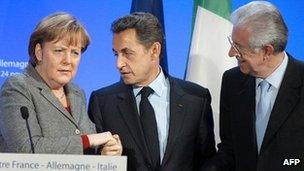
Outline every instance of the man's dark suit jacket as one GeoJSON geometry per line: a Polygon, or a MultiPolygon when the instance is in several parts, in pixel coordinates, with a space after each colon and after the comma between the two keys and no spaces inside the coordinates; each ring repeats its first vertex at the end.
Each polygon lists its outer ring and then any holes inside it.
{"type": "MultiPolygon", "coordinates": [[[[204,161],[215,153],[215,146],[213,128],[212,110],[210,105],[211,99],[209,91],[202,87],[195,84],[174,78],[168,76],[170,84],[170,113],[169,128],[167,146],[160,170],[165,171],[175,171],[198,170],[198,168],[204,161]]],[[[144,137],[140,123],[139,116],[136,105],[136,101],[133,93],[132,86],[125,85],[122,81],[107,87],[94,91],[91,95],[89,105],[89,116],[96,125],[97,132],[109,131],[120,136],[123,148],[123,155],[128,156],[128,171],[139,171],[152,170],[153,166],[150,159],[147,148],[144,142],[144,137]]]]}
{"type": "Polygon", "coordinates": [[[289,56],[286,70],[273,107],[259,154],[257,149],[255,127],[255,77],[242,74],[238,67],[226,71],[223,76],[221,93],[220,116],[220,134],[222,143],[219,144],[219,151],[216,156],[212,161],[214,165],[221,166],[216,170],[227,170],[246,171],[267,171],[290,170],[290,169],[301,170],[300,167],[303,167],[304,159],[304,87],[303,83],[304,77],[304,64],[289,56]],[[292,166],[284,165],[284,159],[290,159],[301,158],[302,166],[292,166]]]}

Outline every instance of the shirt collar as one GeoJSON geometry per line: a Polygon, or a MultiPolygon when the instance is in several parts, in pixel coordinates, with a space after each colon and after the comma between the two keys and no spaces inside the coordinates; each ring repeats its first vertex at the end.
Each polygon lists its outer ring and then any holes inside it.
{"type": "MultiPolygon", "coordinates": [[[[273,73],[272,73],[265,79],[269,84],[277,89],[280,87],[282,79],[283,79],[284,74],[287,67],[288,61],[288,57],[285,51],[284,52],[284,57],[282,62],[276,70],[275,69],[273,73]]],[[[260,82],[264,80],[260,78],[256,78],[256,88],[257,88],[260,82]]]]}
{"type": "MultiPolygon", "coordinates": [[[[155,94],[155,95],[159,96],[159,97],[163,95],[165,87],[166,87],[166,78],[161,68],[160,67],[160,72],[154,81],[149,84],[148,86],[154,90],[155,94]]],[[[140,91],[143,87],[137,87],[133,86],[133,91],[136,96],[138,96],[140,91]]]]}

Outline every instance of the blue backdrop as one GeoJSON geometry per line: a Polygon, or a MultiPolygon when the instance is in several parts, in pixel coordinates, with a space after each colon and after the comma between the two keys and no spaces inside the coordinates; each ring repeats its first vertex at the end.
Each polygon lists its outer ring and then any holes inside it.
{"type": "MultiPolygon", "coordinates": [[[[86,27],[92,39],[92,43],[82,57],[80,66],[76,77],[74,81],[85,89],[88,98],[91,91],[113,83],[120,79],[115,67],[115,58],[112,53],[112,35],[110,31],[110,26],[113,20],[129,13],[131,6],[131,0],[109,0],[95,1],[91,0],[87,1],[79,0],[40,0],[42,1],[32,0],[23,1],[15,0],[0,0],[0,86],[9,75],[21,72],[28,60],[27,48],[30,35],[36,25],[41,18],[56,11],[65,11],[70,13],[77,17],[86,27]]],[[[167,47],[168,65],[170,74],[183,79],[190,41],[192,13],[193,4],[192,0],[165,0],[163,3],[164,7],[164,11],[167,47]]],[[[288,0],[290,1],[275,0],[271,0],[281,11],[289,28],[289,41],[287,49],[292,55],[299,59],[304,59],[304,34],[303,30],[304,26],[304,20],[302,12],[304,8],[304,1],[288,0]]],[[[250,1],[248,0],[234,0],[232,4],[232,10],[250,1]]]]}

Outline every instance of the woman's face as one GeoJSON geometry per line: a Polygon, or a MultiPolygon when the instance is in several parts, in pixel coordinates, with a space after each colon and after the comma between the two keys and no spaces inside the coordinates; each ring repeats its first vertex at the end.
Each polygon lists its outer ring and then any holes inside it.
{"type": "Polygon", "coordinates": [[[69,45],[65,39],[62,40],[49,42],[45,42],[42,44],[37,44],[35,48],[35,54],[38,62],[35,68],[52,90],[53,89],[58,89],[70,82],[75,75],[77,71],[81,56],[81,44],[80,42],[75,45],[69,45]]]}

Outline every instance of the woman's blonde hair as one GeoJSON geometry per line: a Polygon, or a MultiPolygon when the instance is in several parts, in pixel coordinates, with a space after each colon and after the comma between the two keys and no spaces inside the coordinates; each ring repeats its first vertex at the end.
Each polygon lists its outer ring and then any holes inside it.
{"type": "Polygon", "coordinates": [[[69,14],[64,12],[56,12],[44,18],[40,21],[31,35],[29,42],[28,51],[30,58],[28,62],[34,66],[38,63],[35,54],[35,48],[38,43],[42,45],[45,42],[58,41],[66,38],[68,45],[78,45],[79,41],[81,44],[81,52],[83,53],[87,48],[90,43],[90,39],[89,35],[84,27],[76,18],[69,14]]]}

